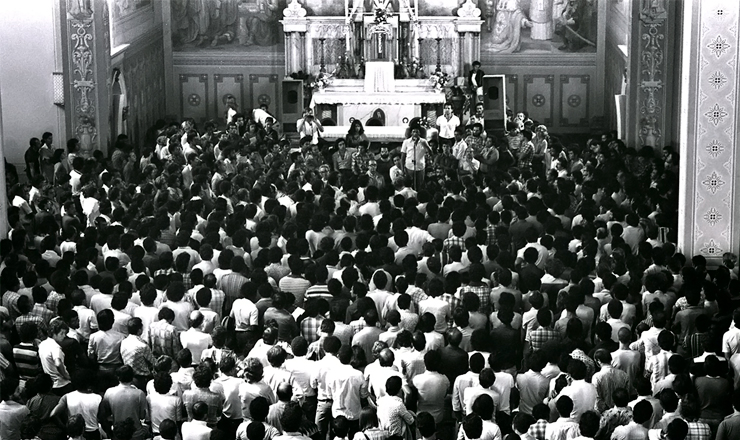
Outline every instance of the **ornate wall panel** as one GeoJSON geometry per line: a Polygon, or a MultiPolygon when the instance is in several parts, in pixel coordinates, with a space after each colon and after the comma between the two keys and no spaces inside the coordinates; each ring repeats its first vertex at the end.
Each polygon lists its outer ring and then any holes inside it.
{"type": "Polygon", "coordinates": [[[740,40],[737,32],[740,21],[740,3],[717,0],[704,0],[693,4],[688,12],[693,14],[693,32],[687,32],[683,56],[690,60],[683,65],[689,69],[684,90],[688,91],[682,103],[685,132],[682,136],[682,174],[681,184],[682,212],[686,212],[679,220],[679,246],[686,255],[700,254],[717,264],[724,252],[737,252],[740,244],[740,225],[737,220],[738,212],[738,171],[737,134],[740,112],[737,107],[738,99],[738,59],[740,40]]]}
{"type": "Polygon", "coordinates": [[[213,110],[215,115],[221,116],[226,114],[226,106],[227,98],[231,96],[235,98],[237,103],[245,103],[245,78],[243,74],[213,74],[214,91],[215,93],[213,102],[214,106],[213,110]]]}
{"type": "MultiPolygon", "coordinates": [[[[530,118],[540,121],[549,127],[552,123],[555,109],[554,92],[554,85],[555,75],[533,75],[527,74],[523,76],[524,98],[524,105],[522,109],[528,112],[530,118]]],[[[516,112],[520,109],[512,109],[516,112]]]]}
{"type": "Polygon", "coordinates": [[[589,85],[592,78],[588,75],[560,75],[559,87],[560,97],[559,101],[560,127],[589,127],[590,101],[589,85]]]}
{"type": "Polygon", "coordinates": [[[267,104],[270,111],[274,114],[279,114],[280,110],[280,103],[278,99],[279,86],[278,75],[274,74],[249,74],[249,96],[250,108],[256,108],[263,104],[267,104]]]}
{"type": "Polygon", "coordinates": [[[738,112],[734,103],[737,103],[738,41],[738,4],[733,5],[723,1],[702,1],[700,12],[702,25],[699,42],[699,74],[696,79],[699,85],[697,120],[695,171],[697,176],[694,187],[696,191],[694,222],[697,226],[694,239],[694,249],[707,257],[721,257],[722,253],[731,249],[731,227],[733,220],[732,202],[735,195],[736,163],[737,154],[735,150],[738,112]]]}
{"type": "Polygon", "coordinates": [[[192,117],[200,124],[213,117],[213,113],[208,111],[210,99],[208,83],[210,75],[203,73],[201,74],[179,74],[180,95],[181,99],[180,113],[183,118],[192,117]]]}
{"type": "Polygon", "coordinates": [[[506,103],[509,108],[520,108],[521,104],[519,100],[519,90],[518,86],[519,76],[515,74],[506,75],[506,103]]]}

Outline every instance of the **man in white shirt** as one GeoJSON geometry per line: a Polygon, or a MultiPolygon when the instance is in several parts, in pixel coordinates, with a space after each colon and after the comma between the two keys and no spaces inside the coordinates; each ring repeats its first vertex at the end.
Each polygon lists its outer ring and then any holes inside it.
{"type": "Polygon", "coordinates": [[[311,377],[310,382],[311,387],[317,390],[317,404],[315,422],[324,437],[328,433],[330,424],[332,419],[332,394],[329,388],[329,383],[334,372],[337,368],[341,368],[341,363],[337,357],[341,344],[338,338],[334,336],[329,336],[324,339],[324,349],[326,354],[320,361],[316,362],[316,366],[311,377]]]}
{"type": "Polygon", "coordinates": [[[576,438],[579,434],[579,426],[577,421],[571,417],[572,413],[574,410],[574,402],[569,396],[562,396],[557,399],[556,405],[559,417],[556,421],[548,424],[545,430],[545,440],[568,440],[576,438]]]}
{"type": "Polygon", "coordinates": [[[190,327],[187,331],[180,333],[180,340],[183,348],[188,350],[192,353],[192,358],[196,363],[200,361],[203,351],[211,346],[213,342],[210,334],[203,332],[200,328],[203,322],[203,315],[198,311],[192,311],[189,317],[190,327]]]}
{"type": "Polygon", "coordinates": [[[425,175],[424,171],[426,167],[426,157],[432,153],[428,143],[425,139],[421,139],[419,128],[414,127],[411,131],[411,137],[403,141],[401,152],[402,158],[402,162],[408,174],[414,176],[414,187],[417,191],[423,185],[425,175]]]}
{"type": "Polygon", "coordinates": [[[324,128],[320,122],[316,120],[312,109],[306,108],[301,119],[296,122],[296,127],[299,134],[299,139],[303,139],[307,137],[311,139],[310,144],[313,145],[318,145],[319,141],[320,133],[324,131],[324,128]]]}
{"type": "Polygon", "coordinates": [[[573,403],[573,409],[570,415],[571,418],[578,421],[581,415],[587,411],[594,409],[597,399],[597,391],[593,384],[586,382],[587,368],[585,364],[581,361],[576,359],[571,359],[568,368],[568,372],[572,378],[573,382],[561,390],[558,396],[550,401],[550,406],[551,410],[555,408],[559,399],[564,396],[569,397],[573,403]]]}
{"type": "Polygon", "coordinates": [[[367,386],[361,372],[350,365],[353,356],[353,352],[350,346],[345,345],[340,348],[337,356],[341,364],[331,370],[331,374],[327,378],[327,389],[332,400],[332,417],[345,416],[350,425],[350,436],[359,430],[359,419],[360,413],[368,396],[367,386]]]}
{"type": "Polygon", "coordinates": [[[200,401],[193,405],[193,421],[183,423],[182,428],[182,440],[209,440],[212,429],[207,426],[206,421],[208,413],[208,405],[204,402],[200,401]]]}
{"type": "Polygon", "coordinates": [[[458,117],[452,113],[452,104],[446,103],[443,108],[443,114],[438,117],[435,124],[438,130],[438,135],[440,144],[445,143],[449,145],[453,143],[453,138],[455,138],[455,131],[460,125],[460,121],[458,117]]]}
{"type": "Polygon", "coordinates": [[[61,396],[75,390],[71,382],[71,378],[65,366],[65,356],[60,345],[65,338],[69,330],[68,325],[60,319],[56,318],[49,323],[48,333],[49,337],[40,343],[38,348],[38,352],[42,367],[44,372],[50,376],[54,382],[53,391],[57,395],[61,396]]]}

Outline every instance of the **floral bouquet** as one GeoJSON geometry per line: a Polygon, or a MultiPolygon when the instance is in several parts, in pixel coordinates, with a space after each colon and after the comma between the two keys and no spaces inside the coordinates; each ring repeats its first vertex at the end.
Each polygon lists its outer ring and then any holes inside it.
{"type": "Polygon", "coordinates": [[[377,24],[386,24],[390,15],[387,9],[383,9],[379,8],[375,10],[374,23],[377,24]]]}
{"type": "Polygon", "coordinates": [[[313,90],[322,91],[331,84],[334,78],[334,73],[319,72],[316,76],[313,82],[312,81],[309,85],[313,90]]]}
{"type": "Polygon", "coordinates": [[[440,71],[435,71],[430,77],[430,81],[432,85],[436,91],[441,92],[450,81],[452,77],[448,74],[440,71]]]}

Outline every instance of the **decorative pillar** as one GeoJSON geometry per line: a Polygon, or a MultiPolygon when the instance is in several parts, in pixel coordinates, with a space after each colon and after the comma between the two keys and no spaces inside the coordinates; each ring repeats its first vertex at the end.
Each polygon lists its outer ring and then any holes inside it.
{"type": "Polygon", "coordinates": [[[683,2],[684,16],[682,50],[680,115],[680,171],[678,248],[687,256],[701,254],[713,265],[720,265],[723,252],[737,253],[740,248],[740,193],[738,173],[740,169],[740,154],[737,150],[740,115],[738,91],[740,86],[739,66],[740,50],[740,2],[728,2],[724,0],[703,0],[699,2],[683,2]]]}
{"type": "Polygon", "coordinates": [[[283,10],[284,19],[281,21],[285,35],[286,52],[285,63],[285,67],[286,75],[303,70],[305,73],[307,70],[304,53],[307,51],[305,35],[308,29],[306,16],[307,12],[297,0],[292,0],[286,9],[283,10]]]}
{"type": "Polygon", "coordinates": [[[67,123],[67,133],[78,138],[80,142],[80,150],[83,155],[90,156],[96,150],[101,150],[107,153],[114,140],[110,139],[109,105],[110,95],[109,85],[110,71],[110,43],[108,5],[107,0],[92,0],[86,3],[74,0],[61,0],[62,10],[67,12],[62,20],[66,91],[71,105],[65,107],[67,123]]]}
{"type": "Polygon", "coordinates": [[[674,70],[668,66],[674,66],[674,42],[672,30],[676,24],[676,2],[633,2],[633,30],[629,57],[636,62],[631,63],[630,74],[631,80],[627,130],[627,145],[638,149],[642,146],[649,146],[659,150],[670,144],[671,120],[670,98],[672,94],[674,70]]]}
{"type": "Polygon", "coordinates": [[[458,76],[464,76],[472,66],[472,62],[479,59],[480,55],[480,46],[478,42],[479,37],[483,20],[481,20],[481,10],[475,6],[472,0],[467,0],[457,11],[458,16],[455,20],[455,29],[460,36],[462,46],[459,52],[459,62],[457,63],[460,67],[458,76]]]}

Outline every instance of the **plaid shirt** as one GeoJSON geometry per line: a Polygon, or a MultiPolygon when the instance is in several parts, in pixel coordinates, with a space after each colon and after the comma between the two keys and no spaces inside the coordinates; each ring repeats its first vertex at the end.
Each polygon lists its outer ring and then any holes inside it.
{"type": "Polygon", "coordinates": [[[469,285],[461,290],[461,297],[464,293],[469,292],[475,293],[479,298],[480,302],[480,306],[479,311],[485,314],[489,314],[491,288],[484,284],[479,286],[473,286],[469,285]]]}
{"type": "Polygon", "coordinates": [[[15,325],[18,332],[20,332],[21,325],[27,322],[32,322],[36,324],[38,328],[39,339],[43,340],[47,332],[47,325],[43,318],[39,316],[32,313],[27,314],[18,316],[15,320],[15,325]]]}
{"type": "Polygon", "coordinates": [[[215,424],[220,420],[225,399],[223,395],[218,393],[213,392],[206,388],[194,388],[183,392],[182,400],[187,412],[188,420],[193,420],[193,407],[195,403],[201,401],[207,404],[208,408],[208,414],[206,420],[208,424],[215,424]]]}
{"type": "Polygon", "coordinates": [[[544,327],[541,327],[537,329],[532,331],[530,335],[530,344],[533,351],[539,350],[549,341],[554,340],[556,341],[560,339],[560,334],[556,331],[552,329],[544,327]]]}
{"type": "Polygon", "coordinates": [[[53,290],[48,296],[47,300],[45,303],[46,308],[56,314],[58,306],[60,300],[65,298],[65,296],[53,290]]]}
{"type": "Polygon", "coordinates": [[[321,322],[325,319],[320,316],[316,317],[310,317],[306,318],[301,322],[300,326],[301,334],[306,340],[309,344],[319,339],[319,335],[321,322]]]}
{"type": "Polygon", "coordinates": [[[180,350],[182,348],[177,330],[175,327],[164,320],[161,320],[150,324],[148,342],[154,355],[157,356],[166,355],[175,358],[176,355],[180,350]]]}
{"type": "Polygon", "coordinates": [[[521,144],[518,155],[519,167],[521,169],[527,169],[531,168],[531,165],[534,154],[534,147],[531,141],[526,141],[521,144]]]}
{"type": "Polygon", "coordinates": [[[8,309],[12,318],[16,318],[21,314],[17,306],[18,299],[21,297],[21,294],[12,291],[8,291],[3,294],[2,299],[2,306],[8,309]]]}
{"type": "Polygon", "coordinates": [[[211,291],[211,300],[208,306],[208,308],[212,310],[218,314],[219,323],[224,313],[224,309],[226,301],[226,295],[224,291],[212,288],[211,291]]]}
{"type": "Polygon", "coordinates": [[[712,436],[711,430],[708,424],[702,422],[694,421],[692,422],[687,422],[688,428],[688,435],[686,436],[686,440],[711,440],[712,436]]]}
{"type": "Polygon", "coordinates": [[[182,277],[182,280],[183,284],[187,290],[189,290],[194,287],[191,278],[190,273],[181,273],[182,277]]]}
{"type": "Polygon", "coordinates": [[[486,229],[487,234],[486,245],[490,246],[498,243],[497,242],[495,231],[496,225],[488,225],[486,229]]]}
{"type": "Polygon", "coordinates": [[[545,440],[545,434],[548,423],[548,421],[544,419],[540,419],[531,425],[527,433],[534,437],[535,439],[540,440],[545,440]]]}
{"type": "Polygon", "coordinates": [[[442,262],[441,260],[443,266],[450,263],[449,252],[452,247],[456,246],[460,248],[463,254],[464,254],[466,250],[464,238],[455,236],[453,236],[444,240],[443,248],[441,258],[442,256],[442,262]]]}
{"type": "Polygon", "coordinates": [[[408,288],[407,292],[411,297],[412,302],[414,306],[414,310],[418,311],[419,302],[423,301],[423,300],[428,298],[428,296],[423,289],[414,286],[408,288]]]}
{"type": "Polygon", "coordinates": [[[155,360],[149,347],[141,337],[134,335],[128,335],[121,343],[121,356],[124,364],[132,367],[135,375],[148,377],[152,375],[152,369],[155,364],[155,360]]]}
{"type": "Polygon", "coordinates": [[[48,325],[51,320],[56,317],[56,314],[50,310],[46,306],[39,304],[35,304],[30,314],[36,316],[40,317],[43,321],[45,325],[48,325]]]}

